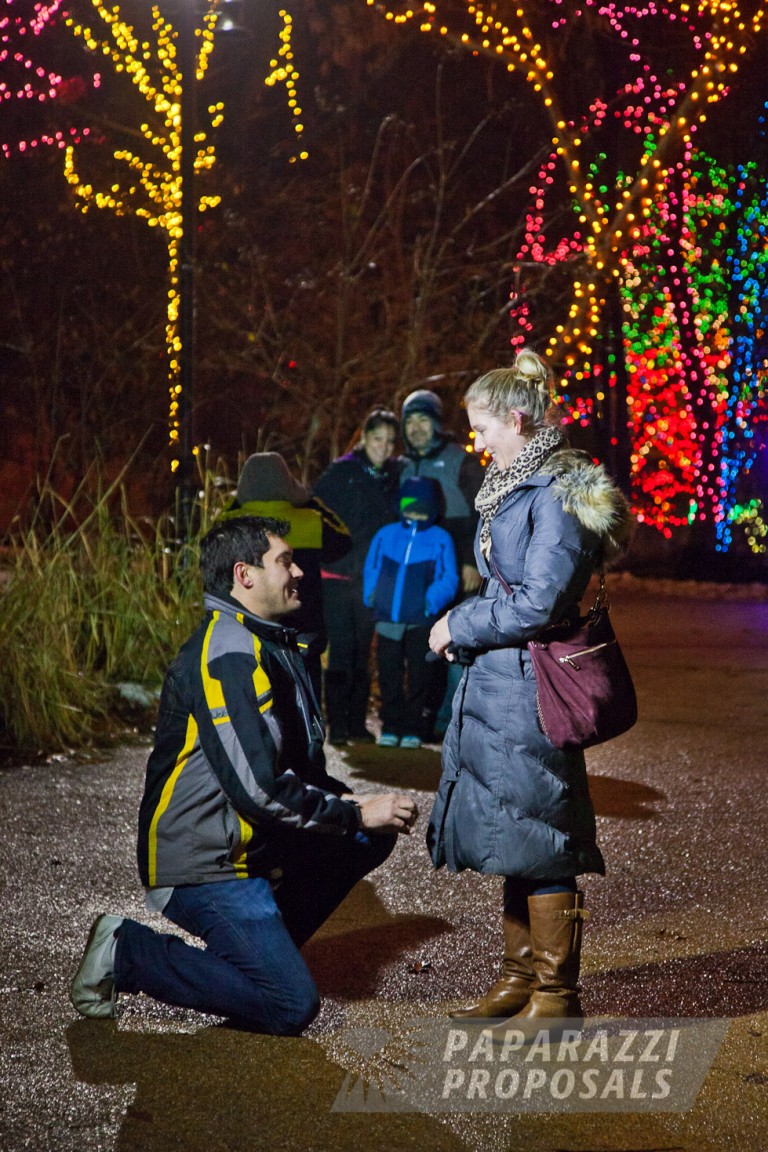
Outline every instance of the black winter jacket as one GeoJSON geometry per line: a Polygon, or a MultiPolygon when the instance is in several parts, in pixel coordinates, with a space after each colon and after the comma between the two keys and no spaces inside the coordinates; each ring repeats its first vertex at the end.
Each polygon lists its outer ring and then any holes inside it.
{"type": "Polygon", "coordinates": [[[313,491],[346,525],[352,539],[352,549],[342,558],[333,563],[324,564],[322,568],[336,575],[362,581],[363,568],[370,543],[379,529],[399,518],[400,461],[394,457],[386,461],[382,469],[375,469],[362,448],[355,448],[349,453],[333,461],[314,485],[313,491]]]}
{"type": "Polygon", "coordinates": [[[326,773],[323,749],[323,728],[292,629],[256,618],[232,598],[205,596],[206,617],[169,668],[162,691],[154,749],[150,755],[139,815],[138,862],[141,879],[147,888],[194,884],[267,874],[279,864],[295,832],[353,834],[359,829],[359,811],[353,803],[339,798],[349,788],[326,773]]]}

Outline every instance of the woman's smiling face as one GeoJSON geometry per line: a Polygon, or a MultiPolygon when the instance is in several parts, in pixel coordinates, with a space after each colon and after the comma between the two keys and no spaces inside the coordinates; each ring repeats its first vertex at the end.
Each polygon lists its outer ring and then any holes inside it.
{"type": "Polygon", "coordinates": [[[503,421],[486,410],[470,402],[467,407],[467,413],[470,426],[475,434],[475,451],[480,452],[487,451],[495,461],[499,469],[504,470],[509,467],[526,443],[526,438],[521,431],[522,421],[519,413],[514,411],[509,414],[508,422],[503,421]]]}
{"type": "Polygon", "coordinates": [[[372,464],[376,467],[381,467],[392,454],[394,450],[396,436],[395,431],[390,424],[381,424],[363,435],[362,441],[365,452],[372,464]]]}

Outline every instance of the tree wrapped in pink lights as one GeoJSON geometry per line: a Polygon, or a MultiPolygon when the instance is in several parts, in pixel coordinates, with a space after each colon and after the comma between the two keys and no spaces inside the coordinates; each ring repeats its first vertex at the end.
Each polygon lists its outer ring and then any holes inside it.
{"type": "MultiPolygon", "coordinates": [[[[63,17],[63,0],[53,0],[32,5],[15,0],[5,0],[5,11],[0,17],[0,109],[23,106],[28,113],[56,102],[59,108],[77,103],[91,87],[98,88],[101,80],[97,73],[86,74],[84,70],[65,77],[55,66],[45,62],[46,46],[54,42],[49,34],[63,17]]],[[[41,127],[39,115],[13,116],[14,127],[19,121],[24,126],[11,137],[0,140],[0,152],[7,158],[47,146],[64,148],[91,134],[89,127],[41,127]]]]}

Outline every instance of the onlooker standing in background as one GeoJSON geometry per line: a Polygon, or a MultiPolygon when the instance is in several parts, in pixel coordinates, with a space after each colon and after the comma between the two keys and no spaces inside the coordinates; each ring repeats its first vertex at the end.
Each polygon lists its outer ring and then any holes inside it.
{"type": "Polygon", "coordinates": [[[291,614],[291,625],[299,634],[299,643],[319,705],[322,700],[322,678],[321,657],[327,645],[322,599],[321,565],[335,562],[348,553],[352,543],[349,531],[341,519],[293,477],[283,456],[273,451],[249,455],[242,468],[234,498],[221,514],[220,520],[246,515],[287,521],[290,526],[287,541],[293,551],[294,560],[303,573],[301,585],[301,607],[291,614]]]}
{"type": "Polygon", "coordinates": [[[365,562],[363,591],[365,602],[372,607],[376,620],[378,672],[382,728],[378,743],[386,747],[419,748],[423,737],[423,714],[429,671],[426,659],[429,649],[429,631],[437,617],[454,599],[459,584],[453,543],[449,533],[435,523],[441,510],[442,496],[438,483],[430,478],[417,477],[406,481],[400,491],[400,521],[381,528],[374,537],[365,562]]]}
{"type": "Polygon", "coordinates": [[[365,725],[370,691],[369,659],[374,630],[373,615],[363,601],[363,566],[370,542],[380,527],[397,519],[400,460],[393,456],[399,425],[396,415],[385,408],[375,408],[364,420],[360,442],[351,451],[332,462],[315,484],[313,492],[345,522],[353,539],[351,549],[341,560],[322,565],[322,599],[328,637],[327,665],[324,676],[326,716],[331,744],[344,745],[348,739],[354,742],[373,742],[374,738],[365,725]]]}
{"type": "MultiPolygon", "coordinates": [[[[421,389],[409,393],[403,404],[401,418],[406,460],[401,475],[401,481],[417,476],[432,478],[440,484],[444,499],[442,524],[453,540],[460,577],[459,599],[476,592],[482,582],[474,559],[474,540],[478,517],[475,508],[475,499],[484,479],[484,469],[477,454],[466,450],[453,435],[442,430],[443,406],[440,397],[432,391],[421,389]]],[[[461,672],[460,666],[441,661],[430,666],[430,683],[425,704],[424,731],[428,739],[433,734],[431,730],[444,731],[450,716],[450,703],[461,672]]]]}

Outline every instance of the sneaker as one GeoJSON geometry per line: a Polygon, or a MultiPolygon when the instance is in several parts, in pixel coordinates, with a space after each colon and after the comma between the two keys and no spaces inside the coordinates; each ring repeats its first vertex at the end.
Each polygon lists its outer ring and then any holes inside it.
{"type": "Polygon", "coordinates": [[[417,736],[413,735],[404,735],[400,741],[400,747],[406,749],[417,749],[421,747],[422,743],[421,739],[417,736]]]}
{"type": "Polygon", "coordinates": [[[79,967],[71,985],[70,998],[73,1005],[80,1014],[88,1017],[113,1018],[116,1013],[116,994],[114,986],[114,960],[116,944],[115,932],[124,923],[124,918],[110,915],[100,915],[92,924],[84,952],[79,967]]]}
{"type": "Polygon", "coordinates": [[[378,746],[387,747],[397,747],[399,742],[398,736],[390,733],[382,733],[378,738],[376,742],[378,746]]]}

